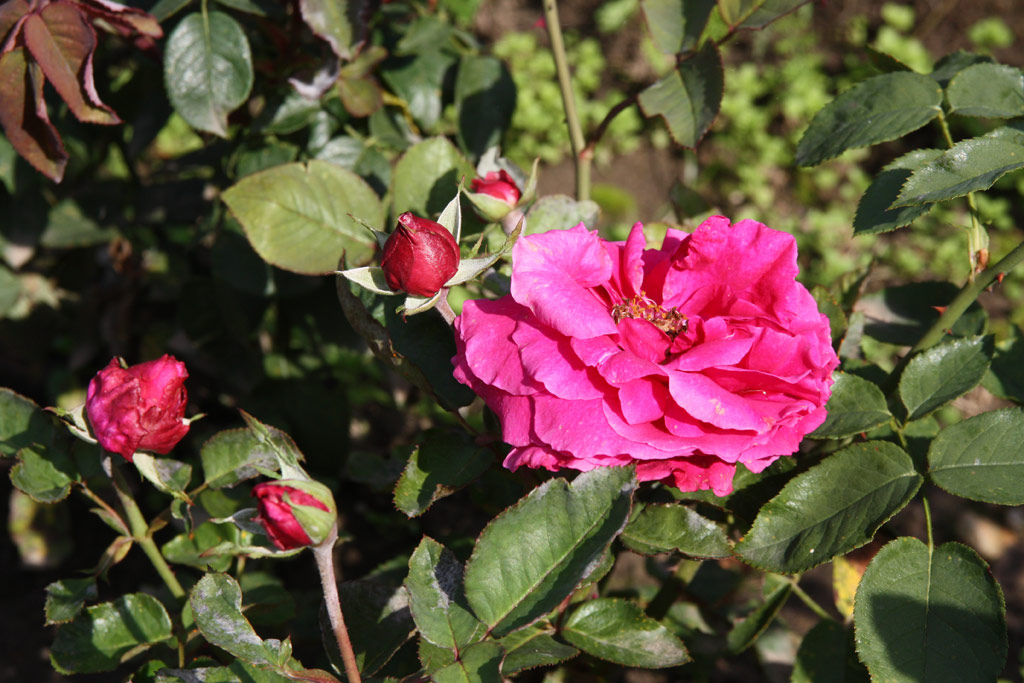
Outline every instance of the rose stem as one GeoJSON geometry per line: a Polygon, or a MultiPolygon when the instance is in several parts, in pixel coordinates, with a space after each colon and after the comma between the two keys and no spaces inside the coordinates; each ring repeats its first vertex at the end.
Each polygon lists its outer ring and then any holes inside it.
{"type": "Polygon", "coordinates": [[[442,316],[446,323],[451,326],[456,316],[447,300],[448,292],[448,288],[442,288],[441,294],[436,303],[435,307],[442,316]]]}
{"type": "Polygon", "coordinates": [[[112,482],[126,514],[133,540],[138,543],[153,565],[174,597],[180,600],[186,598],[186,593],[163,557],[149,532],[147,524],[134,500],[128,492],[128,485],[116,463],[112,468],[112,482]]]}
{"type": "Polygon", "coordinates": [[[590,175],[592,152],[587,148],[576,107],[575,96],[572,87],[570,73],[558,15],[556,0],[544,0],[544,8],[545,20],[550,40],[567,121],[576,174],[576,199],[580,201],[588,200],[590,196],[590,175]]]}
{"type": "Polygon", "coordinates": [[[344,620],[337,588],[334,566],[333,551],[334,544],[337,538],[337,523],[335,523],[325,540],[320,544],[312,548],[318,567],[327,610],[342,658],[349,683],[361,683],[360,674],[344,620]]]}

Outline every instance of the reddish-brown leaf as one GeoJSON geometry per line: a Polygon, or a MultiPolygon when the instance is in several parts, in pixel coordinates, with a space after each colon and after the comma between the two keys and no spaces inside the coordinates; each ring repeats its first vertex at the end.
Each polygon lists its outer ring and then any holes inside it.
{"type": "Polygon", "coordinates": [[[99,99],[93,79],[92,57],[96,46],[96,34],[77,6],[67,0],[58,0],[45,6],[39,13],[29,16],[24,25],[24,39],[26,45],[46,76],[77,118],[84,122],[110,125],[122,122],[115,113],[99,99]]]}
{"type": "Polygon", "coordinates": [[[140,34],[156,40],[164,35],[156,18],[147,12],[107,0],[78,0],[79,7],[90,15],[102,18],[114,26],[124,35],[140,34]]]}
{"type": "Polygon", "coordinates": [[[8,34],[15,25],[31,8],[25,0],[9,0],[0,4],[0,46],[5,46],[12,50],[14,46],[14,40],[7,41],[8,34]]]}
{"type": "Polygon", "coordinates": [[[0,123],[8,140],[21,156],[31,163],[36,169],[56,182],[60,182],[64,173],[68,157],[58,133],[48,118],[43,97],[44,78],[38,66],[29,60],[25,47],[16,47],[0,56],[0,92],[4,93],[0,101],[0,123]]]}

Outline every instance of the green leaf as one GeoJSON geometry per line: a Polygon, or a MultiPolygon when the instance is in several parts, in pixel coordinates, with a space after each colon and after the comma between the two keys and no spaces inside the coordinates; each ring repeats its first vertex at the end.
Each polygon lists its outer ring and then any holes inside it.
{"type": "Polygon", "coordinates": [[[201,578],[191,591],[189,599],[196,625],[208,642],[247,662],[260,665],[272,665],[280,663],[282,644],[276,641],[264,641],[259,637],[243,614],[241,607],[242,593],[235,579],[226,574],[208,573],[201,578]]]}
{"type": "MultiPolygon", "coordinates": [[[[1011,337],[997,344],[996,351],[989,370],[984,380],[984,386],[996,396],[1014,401],[1019,404],[1024,403],[1024,335],[1019,328],[1014,327],[1011,337]]],[[[0,452],[2,452],[2,441],[0,441],[0,452]]]]}
{"type": "Polygon", "coordinates": [[[383,225],[384,207],[371,187],[356,174],[333,164],[317,160],[304,163],[286,164],[247,176],[224,192],[222,198],[243,227],[254,249],[267,262],[287,270],[309,275],[334,272],[343,253],[349,263],[361,264],[370,260],[376,246],[376,240],[356,219],[371,225],[383,225]]]}
{"type": "Polygon", "coordinates": [[[406,151],[394,168],[392,192],[395,216],[409,210],[419,216],[429,218],[438,214],[447,206],[461,179],[473,176],[473,167],[446,138],[436,137],[422,141],[406,151]]]}
{"type": "Polygon", "coordinates": [[[807,0],[761,0],[750,14],[740,23],[740,28],[753,29],[761,29],[786,14],[807,3],[807,0]]]}
{"type": "Polygon", "coordinates": [[[76,203],[68,198],[60,201],[49,210],[46,227],[40,238],[40,245],[52,248],[73,248],[107,243],[119,233],[112,228],[102,227],[84,214],[76,203]]]}
{"type": "Polygon", "coordinates": [[[708,558],[723,558],[732,556],[732,548],[724,529],[713,521],[702,516],[689,507],[676,504],[653,504],[647,506],[627,524],[621,535],[620,539],[626,547],[636,552],[648,555],[676,550],[691,557],[708,558]]]}
{"type": "Polygon", "coordinates": [[[192,13],[180,21],[167,40],[164,59],[164,77],[168,97],[176,112],[194,128],[227,138],[227,115],[247,100],[253,84],[253,69],[249,43],[241,26],[228,14],[214,11],[206,14],[192,13]]]}
{"type": "Polygon", "coordinates": [[[233,556],[225,555],[202,556],[205,552],[226,541],[237,544],[239,540],[238,528],[231,524],[206,521],[195,528],[191,534],[183,533],[176,536],[163,545],[161,550],[166,559],[172,563],[188,565],[202,570],[227,571],[233,560],[233,556]]]}
{"type": "Polygon", "coordinates": [[[555,194],[542,197],[532,206],[526,216],[525,229],[525,234],[531,234],[553,230],[571,228],[581,223],[592,228],[596,225],[600,211],[599,205],[590,200],[578,201],[566,195],[555,194]]]}
{"type": "Polygon", "coordinates": [[[474,613],[498,637],[531,623],[554,608],[575,590],[626,523],[636,482],[632,469],[608,467],[581,473],[570,485],[563,479],[552,479],[538,487],[514,506],[499,514],[481,533],[467,566],[465,578],[466,593],[474,613]]]}
{"type": "Polygon", "coordinates": [[[73,578],[65,579],[49,584],[46,588],[47,597],[45,605],[46,625],[68,622],[78,615],[86,601],[95,600],[98,596],[95,577],[73,578]]]}
{"type": "Polygon", "coordinates": [[[1016,407],[983,413],[943,429],[932,443],[928,453],[929,475],[935,483],[950,493],[977,501],[1006,505],[1024,505],[1024,451],[1020,448],[1024,441],[1024,409],[1016,407]]]}
{"type": "Polygon", "coordinates": [[[960,197],[972,192],[989,189],[1001,176],[1011,171],[1024,167],[1024,144],[1017,144],[1024,141],[1009,135],[1003,137],[990,134],[986,136],[960,141],[940,156],[917,169],[906,182],[892,207],[896,208],[918,205],[960,197]]]}
{"type": "Polygon", "coordinates": [[[682,641],[655,620],[648,617],[638,605],[627,600],[600,598],[585,602],[569,616],[561,630],[561,635],[571,644],[596,657],[629,667],[660,668],[679,666],[691,660],[682,641]]]}
{"type": "Polygon", "coordinates": [[[114,670],[118,665],[145,650],[152,645],[171,638],[173,634],[171,621],[165,609],[157,599],[147,594],[136,593],[122,596],[116,600],[89,607],[69,623],[58,626],[50,655],[52,666],[61,673],[94,673],[114,670]]]}
{"type": "Polygon", "coordinates": [[[457,661],[433,673],[432,680],[436,683],[488,683],[501,680],[500,667],[503,651],[500,645],[493,641],[487,641],[474,644],[461,653],[457,661]]]}
{"type": "Polygon", "coordinates": [[[849,89],[823,108],[814,118],[798,144],[796,158],[797,163],[802,166],[812,166],[837,156],[850,149],[871,145],[898,138],[921,127],[937,116],[941,112],[942,90],[932,78],[911,72],[895,72],[872,77],[849,89]]]}
{"type": "Polygon", "coordinates": [[[906,181],[913,173],[924,165],[933,161],[943,154],[942,150],[922,149],[905,154],[889,164],[877,175],[860,200],[854,220],[854,234],[876,234],[893,230],[910,224],[918,218],[928,213],[934,206],[930,203],[921,205],[896,208],[890,208],[897,198],[906,181]]]}
{"type": "Polygon", "coordinates": [[[477,446],[468,435],[461,433],[447,433],[430,436],[414,449],[394,491],[394,501],[397,508],[411,518],[422,514],[434,502],[453,493],[479,476],[496,460],[494,453],[488,448],[477,446]]]}
{"type": "Polygon", "coordinates": [[[455,101],[458,119],[458,138],[460,146],[471,158],[478,159],[489,148],[500,144],[503,133],[509,126],[516,103],[516,86],[505,64],[495,56],[469,55],[461,57],[455,84],[455,101]]]}
{"type": "Polygon", "coordinates": [[[14,486],[38,502],[45,503],[56,503],[69,495],[71,485],[79,475],[70,456],[70,444],[63,439],[56,439],[57,443],[51,446],[39,444],[21,449],[17,454],[17,462],[10,472],[10,480],[14,486]]]}
{"type": "Polygon", "coordinates": [[[277,459],[269,445],[260,442],[249,429],[233,429],[219,432],[205,442],[200,451],[206,484],[211,488],[218,489],[232,486],[242,481],[260,476],[261,471],[276,470],[277,459]]]}
{"type": "Polygon", "coordinates": [[[333,51],[338,57],[347,60],[351,57],[351,47],[353,42],[355,29],[353,15],[359,11],[358,3],[351,4],[346,0],[300,0],[300,9],[303,20],[316,35],[329,43],[333,51]]]}
{"type": "MultiPolygon", "coordinates": [[[[959,288],[950,282],[925,281],[890,287],[861,298],[859,306],[866,314],[865,333],[877,340],[891,344],[913,346],[939,318],[937,307],[947,306],[959,292],[959,288]]],[[[971,336],[983,333],[987,325],[984,310],[975,301],[954,325],[951,332],[958,337],[971,336]]]]}
{"type": "Polygon", "coordinates": [[[946,341],[923,352],[911,359],[901,375],[899,385],[899,395],[908,412],[909,420],[919,419],[977,386],[988,370],[994,351],[992,336],[977,336],[946,341]]]}
{"type": "MultiPolygon", "coordinates": [[[[417,630],[409,608],[409,592],[402,586],[395,588],[370,581],[361,580],[342,583],[338,587],[345,620],[359,669],[364,677],[371,676],[380,670],[417,630]]],[[[331,627],[325,609],[321,608],[320,613],[321,633],[325,649],[332,662],[340,672],[344,669],[336,638],[331,627]]]]}
{"type": "Polygon", "coordinates": [[[830,620],[822,620],[805,635],[798,650],[790,683],[869,683],[869,675],[865,667],[857,658],[855,651],[852,632],[840,624],[830,620]]]}
{"type": "Polygon", "coordinates": [[[979,55],[962,50],[958,50],[943,57],[937,62],[933,71],[930,76],[938,82],[943,88],[947,87],[952,78],[964,69],[979,63],[988,63],[992,61],[991,57],[979,55]]]}
{"type": "Polygon", "coordinates": [[[913,462],[903,450],[889,442],[873,441],[848,446],[790,480],[778,495],[761,509],[750,531],[736,546],[736,551],[744,561],[760,568],[783,573],[799,573],[869,542],[882,525],[911,500],[923,481],[923,477],[915,471],[913,462]]]}
{"type": "Polygon", "coordinates": [[[854,617],[857,651],[874,679],[894,682],[943,681],[991,683],[1002,669],[1007,650],[1004,596],[985,563],[972,549],[957,543],[947,543],[932,549],[915,538],[898,538],[888,544],[875,556],[862,578],[856,594],[854,617]]]}
{"type": "Polygon", "coordinates": [[[421,637],[436,645],[459,650],[483,636],[484,628],[468,608],[463,587],[463,568],[452,552],[429,537],[424,537],[409,560],[409,573],[405,582],[409,597],[409,606],[421,637]]]}
{"type": "Polygon", "coordinates": [[[727,635],[726,641],[730,652],[734,654],[740,653],[750,647],[770,625],[792,593],[793,587],[791,583],[776,576],[768,575],[765,579],[765,585],[764,589],[765,597],[764,601],[743,619],[737,622],[727,635]]]}
{"type": "Polygon", "coordinates": [[[511,633],[498,641],[505,650],[506,654],[501,666],[501,673],[506,676],[528,669],[556,664],[574,657],[579,654],[579,650],[556,640],[552,635],[553,627],[542,628],[531,626],[511,633]]]}
{"type": "Polygon", "coordinates": [[[693,49],[696,45],[706,25],[712,9],[715,7],[715,0],[641,0],[641,8],[655,46],[662,52],[668,54],[675,54],[693,49]]]}
{"type": "Polygon", "coordinates": [[[48,442],[52,437],[56,425],[33,401],[5,387],[0,387],[0,456],[10,457],[15,455],[19,449],[40,442],[48,442]]]}
{"type": "Polygon", "coordinates": [[[646,117],[662,116],[674,140],[683,147],[694,148],[710,128],[719,111],[723,92],[723,74],[721,56],[713,40],[708,42],[691,58],[679,64],[677,68],[640,93],[638,102],[646,117]]]}
{"type": "Polygon", "coordinates": [[[157,458],[145,453],[139,453],[133,458],[133,462],[140,474],[152,483],[160,490],[184,501],[189,501],[185,491],[191,480],[192,467],[186,463],[168,458],[157,458]]]}
{"type": "Polygon", "coordinates": [[[450,360],[456,353],[454,338],[449,327],[439,315],[420,316],[402,315],[390,306],[386,310],[386,324],[394,350],[419,367],[429,382],[429,387],[446,408],[457,408],[472,403],[476,395],[469,388],[454,379],[450,360]]]}
{"type": "Polygon", "coordinates": [[[401,60],[398,66],[390,66],[381,72],[381,76],[394,93],[405,102],[416,123],[428,132],[434,130],[443,112],[442,96],[446,74],[457,59],[446,53],[432,49],[417,54],[411,59],[401,60]]]}
{"type": "Polygon", "coordinates": [[[1008,118],[1024,115],[1024,72],[1012,66],[988,63],[980,63],[963,69],[952,78],[947,88],[947,96],[951,112],[966,116],[993,118],[1008,118]]]}
{"type": "Polygon", "coordinates": [[[6,267],[0,266],[0,318],[5,317],[16,305],[22,295],[22,286],[21,279],[6,267]]]}
{"type": "Polygon", "coordinates": [[[855,375],[836,371],[831,397],[826,405],[827,415],[825,422],[808,436],[815,438],[844,438],[864,432],[889,421],[892,417],[887,407],[885,396],[876,384],[855,375]]]}

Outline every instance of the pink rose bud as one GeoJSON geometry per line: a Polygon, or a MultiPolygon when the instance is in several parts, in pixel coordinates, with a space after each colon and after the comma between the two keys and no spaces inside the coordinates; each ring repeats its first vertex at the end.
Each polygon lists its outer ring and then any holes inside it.
{"type": "Polygon", "coordinates": [[[335,503],[329,488],[317,481],[286,479],[258,484],[253,488],[252,495],[258,499],[258,520],[275,546],[282,551],[319,544],[327,538],[337,518],[335,503]]]}
{"type": "Polygon", "coordinates": [[[513,178],[504,170],[488,172],[483,179],[477,178],[472,180],[471,186],[472,192],[485,194],[500,200],[512,207],[518,203],[521,193],[513,178]]]}
{"type": "Polygon", "coordinates": [[[431,297],[456,273],[459,262],[459,248],[452,234],[443,226],[433,221],[415,216],[408,211],[398,217],[399,224],[384,244],[381,264],[388,287],[422,297],[431,297]]]}
{"type": "Polygon", "coordinates": [[[188,397],[183,383],[188,376],[185,364],[166,354],[159,359],[123,368],[116,357],[90,381],[87,392],[86,413],[97,441],[107,451],[118,453],[130,461],[137,450],[144,450],[166,455],[189,431],[189,423],[183,418],[188,397]]]}

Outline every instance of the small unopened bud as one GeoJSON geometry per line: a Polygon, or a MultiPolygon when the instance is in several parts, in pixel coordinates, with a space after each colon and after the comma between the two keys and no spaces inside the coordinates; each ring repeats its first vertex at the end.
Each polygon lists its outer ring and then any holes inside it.
{"type": "Polygon", "coordinates": [[[486,220],[495,222],[500,221],[518,204],[521,196],[520,190],[511,176],[504,170],[488,172],[485,177],[472,180],[471,191],[467,195],[479,215],[486,220]]]}
{"type": "Polygon", "coordinates": [[[452,234],[443,226],[433,221],[415,216],[409,211],[399,216],[397,229],[388,237],[383,248],[381,264],[388,287],[422,297],[431,297],[457,272],[459,261],[459,248],[452,234]]]}
{"type": "Polygon", "coordinates": [[[336,506],[330,489],[321,483],[310,480],[286,479],[261,483],[253,488],[252,495],[258,499],[258,520],[275,546],[281,550],[290,550],[298,547],[319,545],[326,539],[337,519],[336,506]]]}

